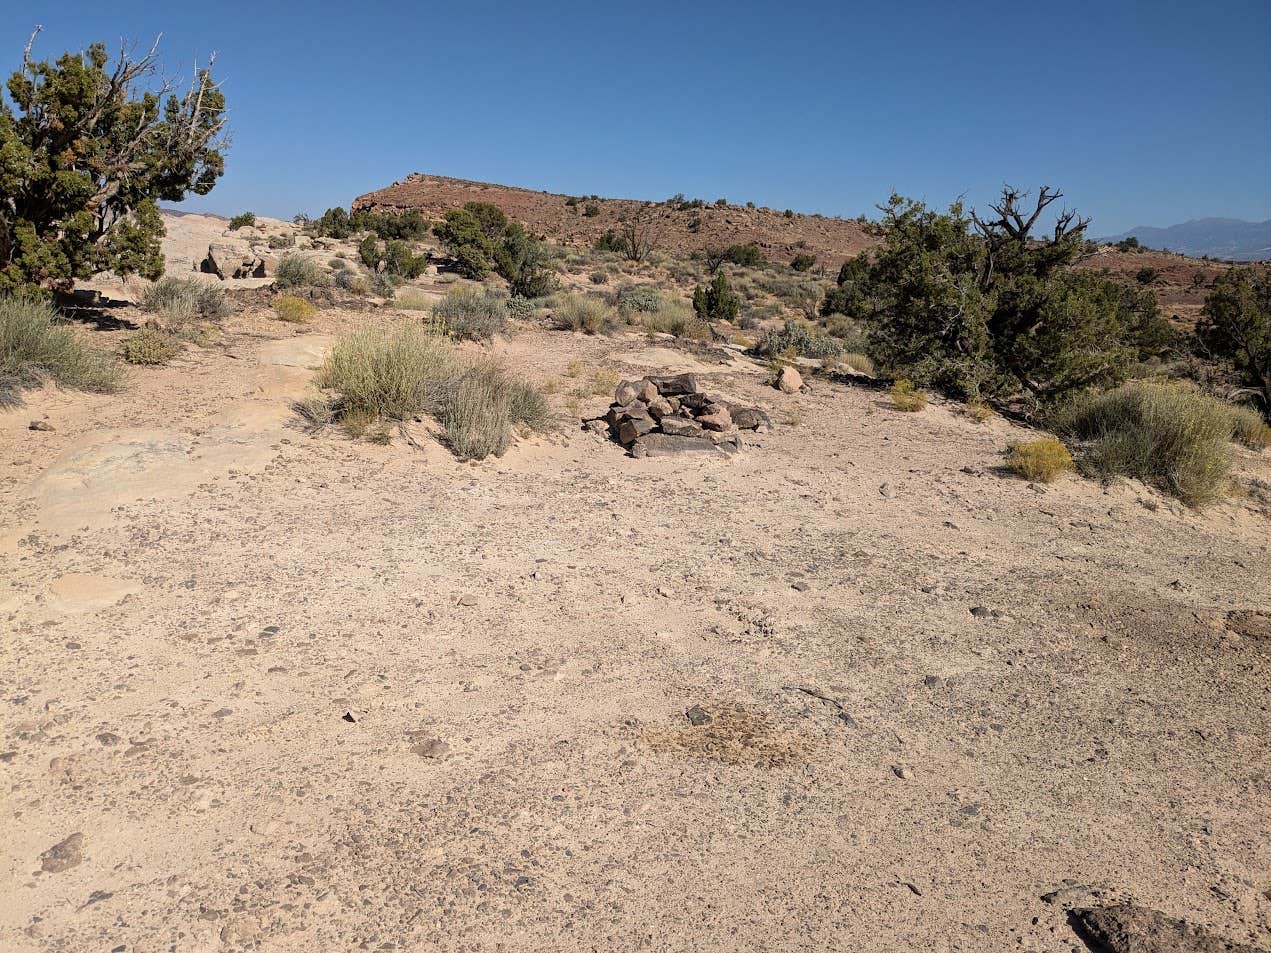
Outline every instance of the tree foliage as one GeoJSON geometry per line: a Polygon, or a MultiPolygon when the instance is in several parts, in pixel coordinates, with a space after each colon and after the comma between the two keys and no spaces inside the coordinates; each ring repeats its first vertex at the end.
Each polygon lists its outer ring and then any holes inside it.
{"type": "Polygon", "coordinates": [[[709,286],[704,288],[699,286],[695,289],[692,300],[694,310],[702,320],[734,320],[737,316],[740,306],[740,298],[732,289],[726,274],[722,271],[717,273],[709,286]]]}
{"type": "Polygon", "coordinates": [[[498,207],[487,203],[469,202],[463,208],[447,212],[442,222],[433,230],[453,257],[455,270],[465,277],[480,280],[492,269],[508,281],[513,295],[524,297],[542,297],[557,287],[549,250],[541,239],[528,232],[519,224],[510,222],[498,207]]]}
{"type": "Polygon", "coordinates": [[[1217,278],[1204,306],[1202,319],[1197,327],[1197,337],[1202,347],[1212,355],[1231,362],[1246,385],[1254,392],[1266,417],[1271,420],[1271,269],[1265,267],[1245,266],[1231,268],[1217,278]]]}
{"type": "Polygon", "coordinates": [[[1084,254],[1086,220],[1065,209],[1047,234],[1037,228],[1044,211],[1063,195],[1044,186],[1029,206],[1026,193],[1008,187],[985,219],[955,203],[944,214],[895,194],[883,208],[883,246],[843,264],[834,288],[822,303],[822,314],[843,313],[864,322],[874,355],[891,372],[967,396],[1009,397],[1024,392],[1045,400],[1079,388],[1119,384],[1132,364],[1168,349],[1173,339],[1149,292],[1120,286],[1102,276],[1070,270],[1084,254]]]}
{"type": "Polygon", "coordinates": [[[53,62],[31,60],[33,36],[25,51],[22,66],[7,80],[8,99],[0,99],[0,291],[25,293],[68,289],[74,281],[108,269],[157,279],[163,271],[160,242],[164,232],[156,201],[180,201],[187,193],[208,194],[224,169],[223,132],[225,101],[208,68],[197,70],[189,87],[179,95],[171,82],[157,82],[156,47],[138,58],[123,50],[112,64],[103,44],[94,44],[80,54],[66,53],[53,62]]]}

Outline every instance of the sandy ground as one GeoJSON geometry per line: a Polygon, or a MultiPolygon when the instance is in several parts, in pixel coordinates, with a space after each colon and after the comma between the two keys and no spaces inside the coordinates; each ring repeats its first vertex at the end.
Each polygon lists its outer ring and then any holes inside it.
{"type": "MultiPolygon", "coordinates": [[[[1138,485],[1102,486],[1074,477],[1038,488],[999,470],[1001,450],[1022,431],[1001,419],[980,426],[943,404],[901,415],[876,391],[813,380],[811,394],[780,395],[748,361],[688,354],[632,336],[599,339],[525,328],[493,349],[535,379],[573,386],[592,369],[699,371],[712,391],[768,406],[777,424],[733,460],[634,459],[563,419],[558,433],[521,442],[499,461],[461,465],[438,446],[376,445],[296,430],[290,410],[333,334],[361,322],[413,320],[408,314],[327,312],[299,331],[255,313],[230,318],[224,339],[160,369],[137,369],[126,392],[107,397],[43,390],[0,416],[0,798],[0,948],[7,950],[1072,950],[1080,945],[1048,892],[1070,886],[1069,902],[1126,897],[1243,942],[1271,944],[1271,798],[1268,794],[1268,636],[1253,612],[1271,610],[1270,523],[1245,499],[1195,514],[1138,485]],[[694,705],[713,721],[690,725],[694,705]]],[[[1241,452],[1240,474],[1268,476],[1268,458],[1241,452]]]]}

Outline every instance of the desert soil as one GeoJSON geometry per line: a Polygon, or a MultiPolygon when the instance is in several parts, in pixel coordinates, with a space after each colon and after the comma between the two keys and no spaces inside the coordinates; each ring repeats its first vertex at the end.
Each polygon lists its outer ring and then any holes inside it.
{"type": "MultiPolygon", "coordinates": [[[[483,464],[459,464],[418,425],[386,447],[298,429],[290,409],[335,334],[362,323],[416,321],[410,313],[327,311],[298,331],[251,310],[227,320],[225,337],[160,369],[138,369],[125,392],[103,397],[44,389],[0,415],[0,817],[0,948],[7,950],[1070,950],[1079,946],[1064,913],[1073,904],[1129,899],[1241,942],[1271,944],[1271,813],[1267,758],[1271,523],[1248,499],[1194,513],[1135,483],[1106,487],[1075,477],[1036,487],[1001,470],[1001,449],[1028,432],[1000,418],[978,425],[945,403],[902,415],[878,391],[813,379],[809,393],[784,395],[767,386],[763,368],[723,351],[690,353],[633,335],[597,339],[525,327],[491,349],[533,379],[573,386],[597,368],[628,375],[695,370],[712,392],[768,407],[776,425],[733,460],[628,459],[616,445],[581,431],[560,395],[561,428],[483,464]]],[[[1240,452],[1238,473],[1268,478],[1267,456],[1240,452]]],[[[106,345],[123,333],[107,324],[89,336],[106,345]]],[[[580,413],[603,413],[605,397],[583,398],[580,413]]]]}

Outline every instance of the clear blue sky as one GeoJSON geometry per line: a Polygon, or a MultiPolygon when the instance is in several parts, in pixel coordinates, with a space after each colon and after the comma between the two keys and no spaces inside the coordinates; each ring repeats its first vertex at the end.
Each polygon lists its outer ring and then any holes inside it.
{"type": "Polygon", "coordinates": [[[1070,203],[1095,218],[1092,235],[1213,215],[1271,219],[1271,0],[1031,3],[1007,2],[725,2],[557,3],[224,0],[213,4],[83,0],[0,3],[0,65],[10,72],[34,23],[45,25],[36,52],[51,56],[99,39],[147,41],[162,30],[164,62],[175,70],[214,50],[230,108],[233,138],[226,175],[211,194],[184,206],[230,214],[246,209],[281,217],[326,209],[418,170],[568,193],[660,199],[676,193],[848,216],[871,210],[893,189],[943,205],[961,193],[981,203],[1003,183],[1062,186],[1070,203]]]}

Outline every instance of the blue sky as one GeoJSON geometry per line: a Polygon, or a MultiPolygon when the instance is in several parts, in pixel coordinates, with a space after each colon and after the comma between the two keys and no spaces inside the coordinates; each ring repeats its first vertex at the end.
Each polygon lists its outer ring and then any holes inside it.
{"type": "Polygon", "coordinates": [[[683,3],[441,3],[226,0],[211,5],[92,0],[0,4],[0,66],[10,72],[33,25],[44,24],[36,53],[49,56],[96,41],[148,40],[162,30],[164,63],[175,71],[214,50],[232,115],[228,171],[213,193],[183,206],[229,214],[246,209],[282,217],[320,211],[419,170],[560,192],[661,199],[676,193],[849,217],[870,210],[893,190],[943,205],[963,192],[973,204],[989,199],[1002,183],[1059,186],[1073,206],[1094,217],[1093,235],[1208,216],[1271,219],[1270,1],[1130,3],[902,2],[683,3]]]}

